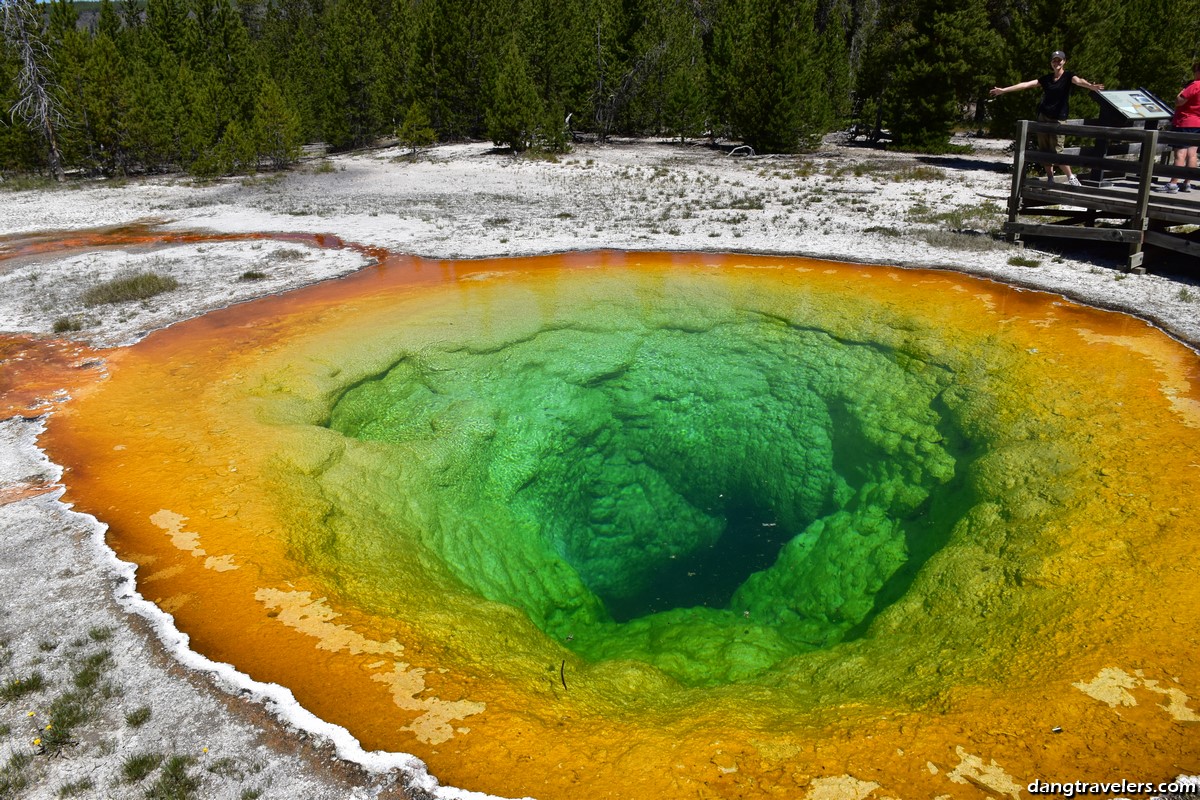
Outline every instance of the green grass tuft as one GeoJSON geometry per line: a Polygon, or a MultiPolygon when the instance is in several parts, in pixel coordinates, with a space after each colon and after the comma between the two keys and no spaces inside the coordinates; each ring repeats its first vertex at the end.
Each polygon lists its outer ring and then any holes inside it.
{"type": "Polygon", "coordinates": [[[149,721],[152,712],[150,706],[142,706],[130,712],[125,715],[126,724],[130,727],[139,727],[149,721]]]}
{"type": "Polygon", "coordinates": [[[1030,267],[1031,268],[1040,266],[1042,262],[1040,260],[1022,256],[1013,256],[1008,259],[1008,264],[1014,266],[1030,267]]]}
{"type": "Polygon", "coordinates": [[[70,782],[61,786],[58,792],[58,798],[64,798],[73,797],[84,793],[94,788],[94,782],[88,778],[84,778],[79,780],[70,782]]]}
{"type": "Polygon", "coordinates": [[[9,702],[41,689],[45,686],[44,676],[38,671],[34,671],[27,676],[8,680],[0,690],[0,701],[9,702]]]}
{"type": "Polygon", "coordinates": [[[90,689],[95,686],[104,672],[112,666],[111,651],[105,650],[86,657],[83,661],[83,666],[74,677],[74,684],[81,689],[90,689]]]}
{"type": "Polygon", "coordinates": [[[197,791],[201,784],[200,779],[190,772],[189,768],[195,761],[193,757],[176,755],[171,757],[163,767],[157,781],[147,790],[145,797],[149,800],[191,800],[197,797],[197,791]]]}
{"type": "Polygon", "coordinates": [[[33,754],[26,751],[20,751],[12,753],[7,761],[0,768],[0,797],[14,797],[20,792],[29,786],[29,780],[28,769],[33,759],[33,754]]]}
{"type": "Polygon", "coordinates": [[[57,318],[53,323],[52,328],[53,333],[59,333],[74,332],[82,330],[83,326],[83,319],[77,316],[66,316],[57,318]]]}
{"type": "Polygon", "coordinates": [[[208,772],[237,780],[241,780],[244,775],[244,771],[236,759],[229,757],[222,757],[208,764],[206,768],[208,772]]]}
{"type": "Polygon", "coordinates": [[[124,780],[129,783],[135,783],[141,781],[154,771],[165,758],[161,753],[148,752],[129,756],[125,759],[121,767],[121,774],[124,780]]]}
{"type": "Polygon", "coordinates": [[[175,278],[151,272],[139,272],[100,283],[84,292],[83,302],[89,306],[127,302],[135,300],[144,300],[162,293],[176,289],[180,285],[175,278]]]}
{"type": "Polygon", "coordinates": [[[239,280],[244,281],[256,281],[264,279],[267,277],[265,273],[257,270],[248,270],[240,276],[239,280]]]}

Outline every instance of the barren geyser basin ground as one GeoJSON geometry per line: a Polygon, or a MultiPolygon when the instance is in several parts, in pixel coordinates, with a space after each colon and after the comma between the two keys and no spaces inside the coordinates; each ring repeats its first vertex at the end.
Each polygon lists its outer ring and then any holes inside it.
{"type": "Polygon", "coordinates": [[[1020,796],[1033,778],[1119,780],[1131,772],[1165,781],[1199,759],[1200,683],[1195,624],[1200,608],[1195,500],[1200,488],[1200,358],[1142,321],[959,275],[768,256],[598,252],[536,258],[459,262],[395,257],[344,280],[207,314],[108,355],[106,379],[82,388],[51,420],[43,444],[66,471],[67,501],[109,523],[108,542],[138,569],[140,592],[173,616],[200,653],[291,689],[303,706],[351,731],[366,748],[414,752],[444,784],[492,794],[543,798],[850,797],[1020,796]]]}

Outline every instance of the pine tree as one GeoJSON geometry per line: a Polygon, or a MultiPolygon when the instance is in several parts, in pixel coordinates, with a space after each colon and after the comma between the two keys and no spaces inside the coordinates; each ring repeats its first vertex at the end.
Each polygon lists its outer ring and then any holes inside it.
{"type": "Polygon", "coordinates": [[[64,163],[74,165],[90,161],[91,122],[84,100],[86,88],[95,79],[86,71],[92,43],[87,33],[74,27],[77,16],[72,8],[60,18],[60,24],[70,24],[55,31],[55,25],[51,25],[51,33],[59,38],[51,38],[51,50],[55,88],[55,94],[62,108],[64,123],[60,128],[60,142],[64,163]]]}
{"type": "Polygon", "coordinates": [[[409,91],[405,101],[418,101],[428,110],[433,126],[441,138],[452,138],[471,134],[474,121],[482,115],[483,97],[471,97],[471,88],[482,89],[469,81],[471,70],[479,63],[475,57],[475,43],[467,41],[465,20],[470,17],[469,10],[461,0],[414,0],[406,63],[409,91]]]}
{"type": "Polygon", "coordinates": [[[257,154],[267,159],[273,168],[282,169],[299,158],[301,141],[299,116],[287,102],[275,82],[264,75],[259,76],[260,87],[256,101],[253,122],[253,136],[257,154]]]}
{"type": "Polygon", "coordinates": [[[324,38],[321,27],[324,12],[322,0],[277,0],[269,6],[264,23],[263,39],[255,44],[262,54],[264,69],[273,77],[288,103],[299,115],[302,139],[311,141],[322,139],[323,103],[330,93],[326,86],[329,76],[324,67],[325,59],[320,45],[324,38]]]}
{"type": "Polygon", "coordinates": [[[678,44],[675,53],[676,57],[665,76],[664,85],[665,93],[663,119],[666,130],[681,139],[698,136],[705,132],[708,126],[708,102],[706,76],[707,72],[698,25],[690,29],[678,44]]]}
{"type": "Polygon", "coordinates": [[[122,88],[122,95],[128,98],[128,109],[122,120],[129,165],[150,171],[158,171],[183,162],[179,141],[181,127],[185,122],[183,103],[177,78],[166,79],[164,75],[178,76],[179,68],[173,57],[168,52],[159,62],[159,70],[139,58],[129,62],[122,88]]]}
{"type": "Polygon", "coordinates": [[[52,49],[61,44],[68,33],[76,30],[79,18],[79,14],[74,4],[74,0],[53,0],[49,3],[50,11],[46,34],[48,44],[52,49]]]}
{"type": "Polygon", "coordinates": [[[730,84],[727,95],[729,122],[732,131],[758,152],[789,152],[823,131],[832,117],[829,100],[821,90],[814,27],[815,4],[810,2],[794,3],[783,0],[741,0],[734,4],[734,18],[723,18],[727,65],[725,69],[730,84]]]}
{"type": "Polygon", "coordinates": [[[108,37],[110,41],[115,42],[120,33],[121,27],[120,19],[114,6],[112,0],[101,0],[99,8],[96,33],[108,37]]]}
{"type": "MultiPolygon", "coordinates": [[[[581,121],[587,121],[592,86],[589,77],[593,63],[594,31],[590,28],[583,4],[578,0],[526,0],[520,7],[518,18],[521,34],[520,45],[529,65],[529,74],[547,107],[558,106],[581,121]]],[[[503,52],[503,47],[496,47],[497,52],[503,52]]]]}
{"type": "Polygon", "coordinates": [[[526,62],[517,46],[516,37],[511,36],[507,45],[486,117],[488,135],[497,146],[507,146],[517,151],[528,149],[533,143],[536,130],[543,120],[544,112],[541,101],[529,76],[526,62]]]}
{"type": "Polygon", "coordinates": [[[398,128],[396,132],[397,139],[402,146],[410,148],[410,154],[415,155],[418,149],[432,145],[437,141],[437,135],[432,126],[429,114],[421,104],[414,101],[405,114],[402,123],[398,128]]]}
{"type": "Polygon", "coordinates": [[[832,2],[823,2],[818,14],[818,52],[819,72],[823,77],[823,86],[829,101],[830,117],[826,124],[827,128],[846,121],[851,112],[851,96],[852,74],[847,31],[851,23],[849,3],[844,0],[832,0],[832,2]]]}
{"type": "Polygon", "coordinates": [[[902,147],[939,153],[948,147],[952,127],[962,118],[962,108],[968,100],[983,95],[989,76],[982,65],[992,61],[999,50],[999,39],[989,25],[983,0],[923,0],[918,9],[911,36],[899,54],[890,85],[887,119],[895,140],[902,147]]]}
{"type": "Polygon", "coordinates": [[[217,161],[221,172],[250,173],[257,171],[259,158],[254,132],[245,128],[239,120],[233,119],[225,126],[218,149],[217,161]]]}
{"type": "Polygon", "coordinates": [[[176,56],[182,55],[187,45],[189,37],[189,27],[195,24],[189,19],[185,0],[147,0],[145,9],[146,27],[148,32],[158,38],[160,42],[176,56]]]}
{"type": "Polygon", "coordinates": [[[105,174],[123,173],[127,170],[129,157],[123,124],[130,105],[124,94],[123,60],[113,41],[104,33],[99,33],[95,38],[85,70],[90,79],[83,85],[83,109],[89,124],[88,159],[90,165],[105,174]]]}
{"type": "Polygon", "coordinates": [[[371,10],[361,3],[342,0],[329,9],[326,24],[326,52],[322,128],[327,141],[336,148],[366,145],[386,129],[384,102],[386,95],[383,89],[384,51],[380,37],[380,29],[371,10]]]}

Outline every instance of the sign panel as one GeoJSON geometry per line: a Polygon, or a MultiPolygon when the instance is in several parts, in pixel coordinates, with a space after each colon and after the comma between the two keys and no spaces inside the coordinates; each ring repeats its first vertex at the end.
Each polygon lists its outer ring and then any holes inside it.
{"type": "Polygon", "coordinates": [[[1146,120],[1169,119],[1173,116],[1173,110],[1159,99],[1149,92],[1143,89],[1135,90],[1108,90],[1096,92],[1099,97],[1128,120],[1146,120]]]}

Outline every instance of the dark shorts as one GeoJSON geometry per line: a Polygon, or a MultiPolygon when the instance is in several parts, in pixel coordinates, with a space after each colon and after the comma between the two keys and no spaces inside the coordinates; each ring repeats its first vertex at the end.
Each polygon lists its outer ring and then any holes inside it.
{"type": "MultiPolygon", "coordinates": [[[[1063,149],[1065,136],[1063,134],[1049,133],[1043,133],[1039,132],[1037,135],[1038,149],[1047,152],[1061,153],[1063,149]]],[[[1037,118],[1037,122],[1042,123],[1048,123],[1061,124],[1061,120],[1055,119],[1039,113],[1037,118]]]]}
{"type": "Polygon", "coordinates": [[[1192,133],[1200,133],[1200,127],[1172,126],[1172,130],[1175,132],[1192,133]]]}

